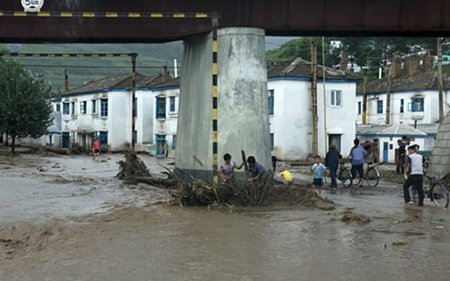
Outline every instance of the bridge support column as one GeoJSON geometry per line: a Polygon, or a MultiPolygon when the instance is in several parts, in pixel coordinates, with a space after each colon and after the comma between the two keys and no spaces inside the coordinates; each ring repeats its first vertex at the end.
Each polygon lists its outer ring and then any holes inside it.
{"type": "MultiPolygon", "coordinates": [[[[252,28],[225,28],[218,30],[218,155],[219,165],[223,160],[222,155],[229,152],[238,164],[242,163],[241,150],[246,152],[247,157],[251,155],[255,156],[256,160],[269,169],[271,165],[270,136],[269,125],[264,30],[252,28]]],[[[186,178],[186,174],[212,182],[213,175],[213,144],[212,121],[213,117],[212,100],[212,34],[201,36],[195,36],[185,41],[184,54],[182,70],[177,139],[177,147],[175,165],[177,174],[186,178]]]]}

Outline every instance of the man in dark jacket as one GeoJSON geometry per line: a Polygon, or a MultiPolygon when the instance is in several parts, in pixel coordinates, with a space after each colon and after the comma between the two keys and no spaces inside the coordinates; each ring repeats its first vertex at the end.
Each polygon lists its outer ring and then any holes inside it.
{"type": "Polygon", "coordinates": [[[337,171],[339,166],[339,162],[342,157],[340,153],[336,150],[336,146],[332,143],[329,148],[329,150],[326,155],[325,162],[326,167],[328,168],[330,172],[331,182],[331,187],[337,187],[336,176],[337,171]]]}

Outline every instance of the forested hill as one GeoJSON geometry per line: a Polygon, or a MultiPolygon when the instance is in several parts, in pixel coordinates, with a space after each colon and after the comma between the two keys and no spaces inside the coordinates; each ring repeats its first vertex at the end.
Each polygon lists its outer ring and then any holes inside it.
{"type": "MultiPolygon", "coordinates": [[[[125,57],[112,57],[98,58],[94,57],[78,58],[47,58],[31,57],[29,58],[18,58],[18,60],[32,70],[35,74],[42,75],[45,79],[52,87],[54,92],[62,91],[64,86],[64,70],[67,69],[69,76],[69,88],[77,87],[90,80],[95,80],[107,76],[131,72],[131,58],[125,57]]],[[[181,65],[182,51],[182,41],[159,44],[20,44],[20,53],[129,53],[134,52],[138,54],[137,61],[137,71],[142,74],[149,75],[157,73],[161,71],[163,66],[167,65],[170,72],[173,73],[173,69],[174,59],[177,59],[179,66],[181,65]]],[[[0,49],[7,49],[7,45],[0,45],[0,49]]]]}

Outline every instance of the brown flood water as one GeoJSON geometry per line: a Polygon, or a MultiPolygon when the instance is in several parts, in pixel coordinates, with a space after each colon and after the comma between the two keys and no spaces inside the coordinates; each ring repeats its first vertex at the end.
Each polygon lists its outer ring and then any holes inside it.
{"type": "MultiPolygon", "coordinates": [[[[345,191],[326,195],[338,204],[335,211],[307,210],[296,208],[272,209],[210,210],[203,208],[182,208],[157,204],[137,206],[134,198],[143,196],[137,191],[130,195],[124,190],[114,196],[113,204],[120,206],[100,213],[86,214],[76,209],[73,217],[68,217],[61,206],[48,203],[45,207],[52,206],[55,219],[46,217],[32,221],[21,220],[19,214],[16,221],[12,220],[14,212],[0,221],[0,281],[48,280],[107,281],[140,280],[397,280],[450,280],[450,258],[449,211],[434,208],[428,200],[426,208],[403,207],[399,190],[388,186],[392,192],[367,192],[354,196],[345,191]],[[372,220],[368,223],[344,223],[341,219],[348,210],[365,215],[372,220]],[[117,196],[125,197],[126,204],[118,201],[117,196]],[[58,217],[56,212],[63,212],[65,218],[58,217]]],[[[36,176],[33,183],[42,190],[53,190],[51,194],[70,198],[67,204],[80,197],[81,202],[93,197],[102,204],[112,198],[101,194],[110,194],[114,188],[113,183],[83,182],[83,188],[89,191],[92,185],[96,186],[95,190],[70,196],[73,190],[78,191],[79,185],[49,183],[47,174],[41,183],[36,176]]],[[[2,173],[0,184],[19,180],[16,173],[2,173]]],[[[78,203],[70,206],[80,208],[85,205],[78,203]]],[[[39,210],[41,206],[37,205],[31,209],[39,210]]],[[[21,197],[13,193],[10,198],[21,197]]],[[[3,184],[0,189],[7,190],[3,184]]]]}
{"type": "Polygon", "coordinates": [[[145,210],[133,208],[117,211],[101,216],[88,216],[75,223],[60,225],[56,224],[31,230],[39,234],[36,240],[40,246],[32,245],[18,250],[16,255],[1,262],[0,279],[6,280],[316,280],[424,280],[431,277],[435,280],[448,280],[450,247],[447,222],[437,218],[434,222],[426,218],[420,218],[420,211],[413,210],[402,219],[390,217],[375,218],[373,222],[363,225],[344,224],[341,220],[339,211],[332,212],[296,210],[255,210],[232,213],[195,209],[160,206],[145,210]]]}

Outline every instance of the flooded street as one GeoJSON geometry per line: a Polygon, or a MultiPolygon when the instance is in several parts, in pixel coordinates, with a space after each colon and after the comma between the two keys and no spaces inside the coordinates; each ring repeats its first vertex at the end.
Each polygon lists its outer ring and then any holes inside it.
{"type": "MultiPolygon", "coordinates": [[[[362,190],[360,195],[352,195],[340,187],[336,193],[326,193],[327,197],[336,203],[336,210],[328,211],[302,208],[298,206],[286,208],[256,209],[232,209],[182,208],[164,203],[168,199],[166,191],[142,185],[128,186],[113,178],[118,171],[117,161],[121,159],[120,155],[106,155],[103,162],[96,162],[85,156],[61,156],[47,157],[25,154],[19,160],[2,157],[0,165],[0,280],[250,280],[426,280],[449,280],[450,228],[449,211],[435,208],[429,200],[423,209],[403,206],[400,186],[386,183],[376,190],[362,190]],[[359,214],[370,221],[342,221],[346,213],[359,214]]],[[[144,155],[142,159],[153,173],[164,170],[157,162],[167,165],[171,160],[150,158],[144,155]]]]}

